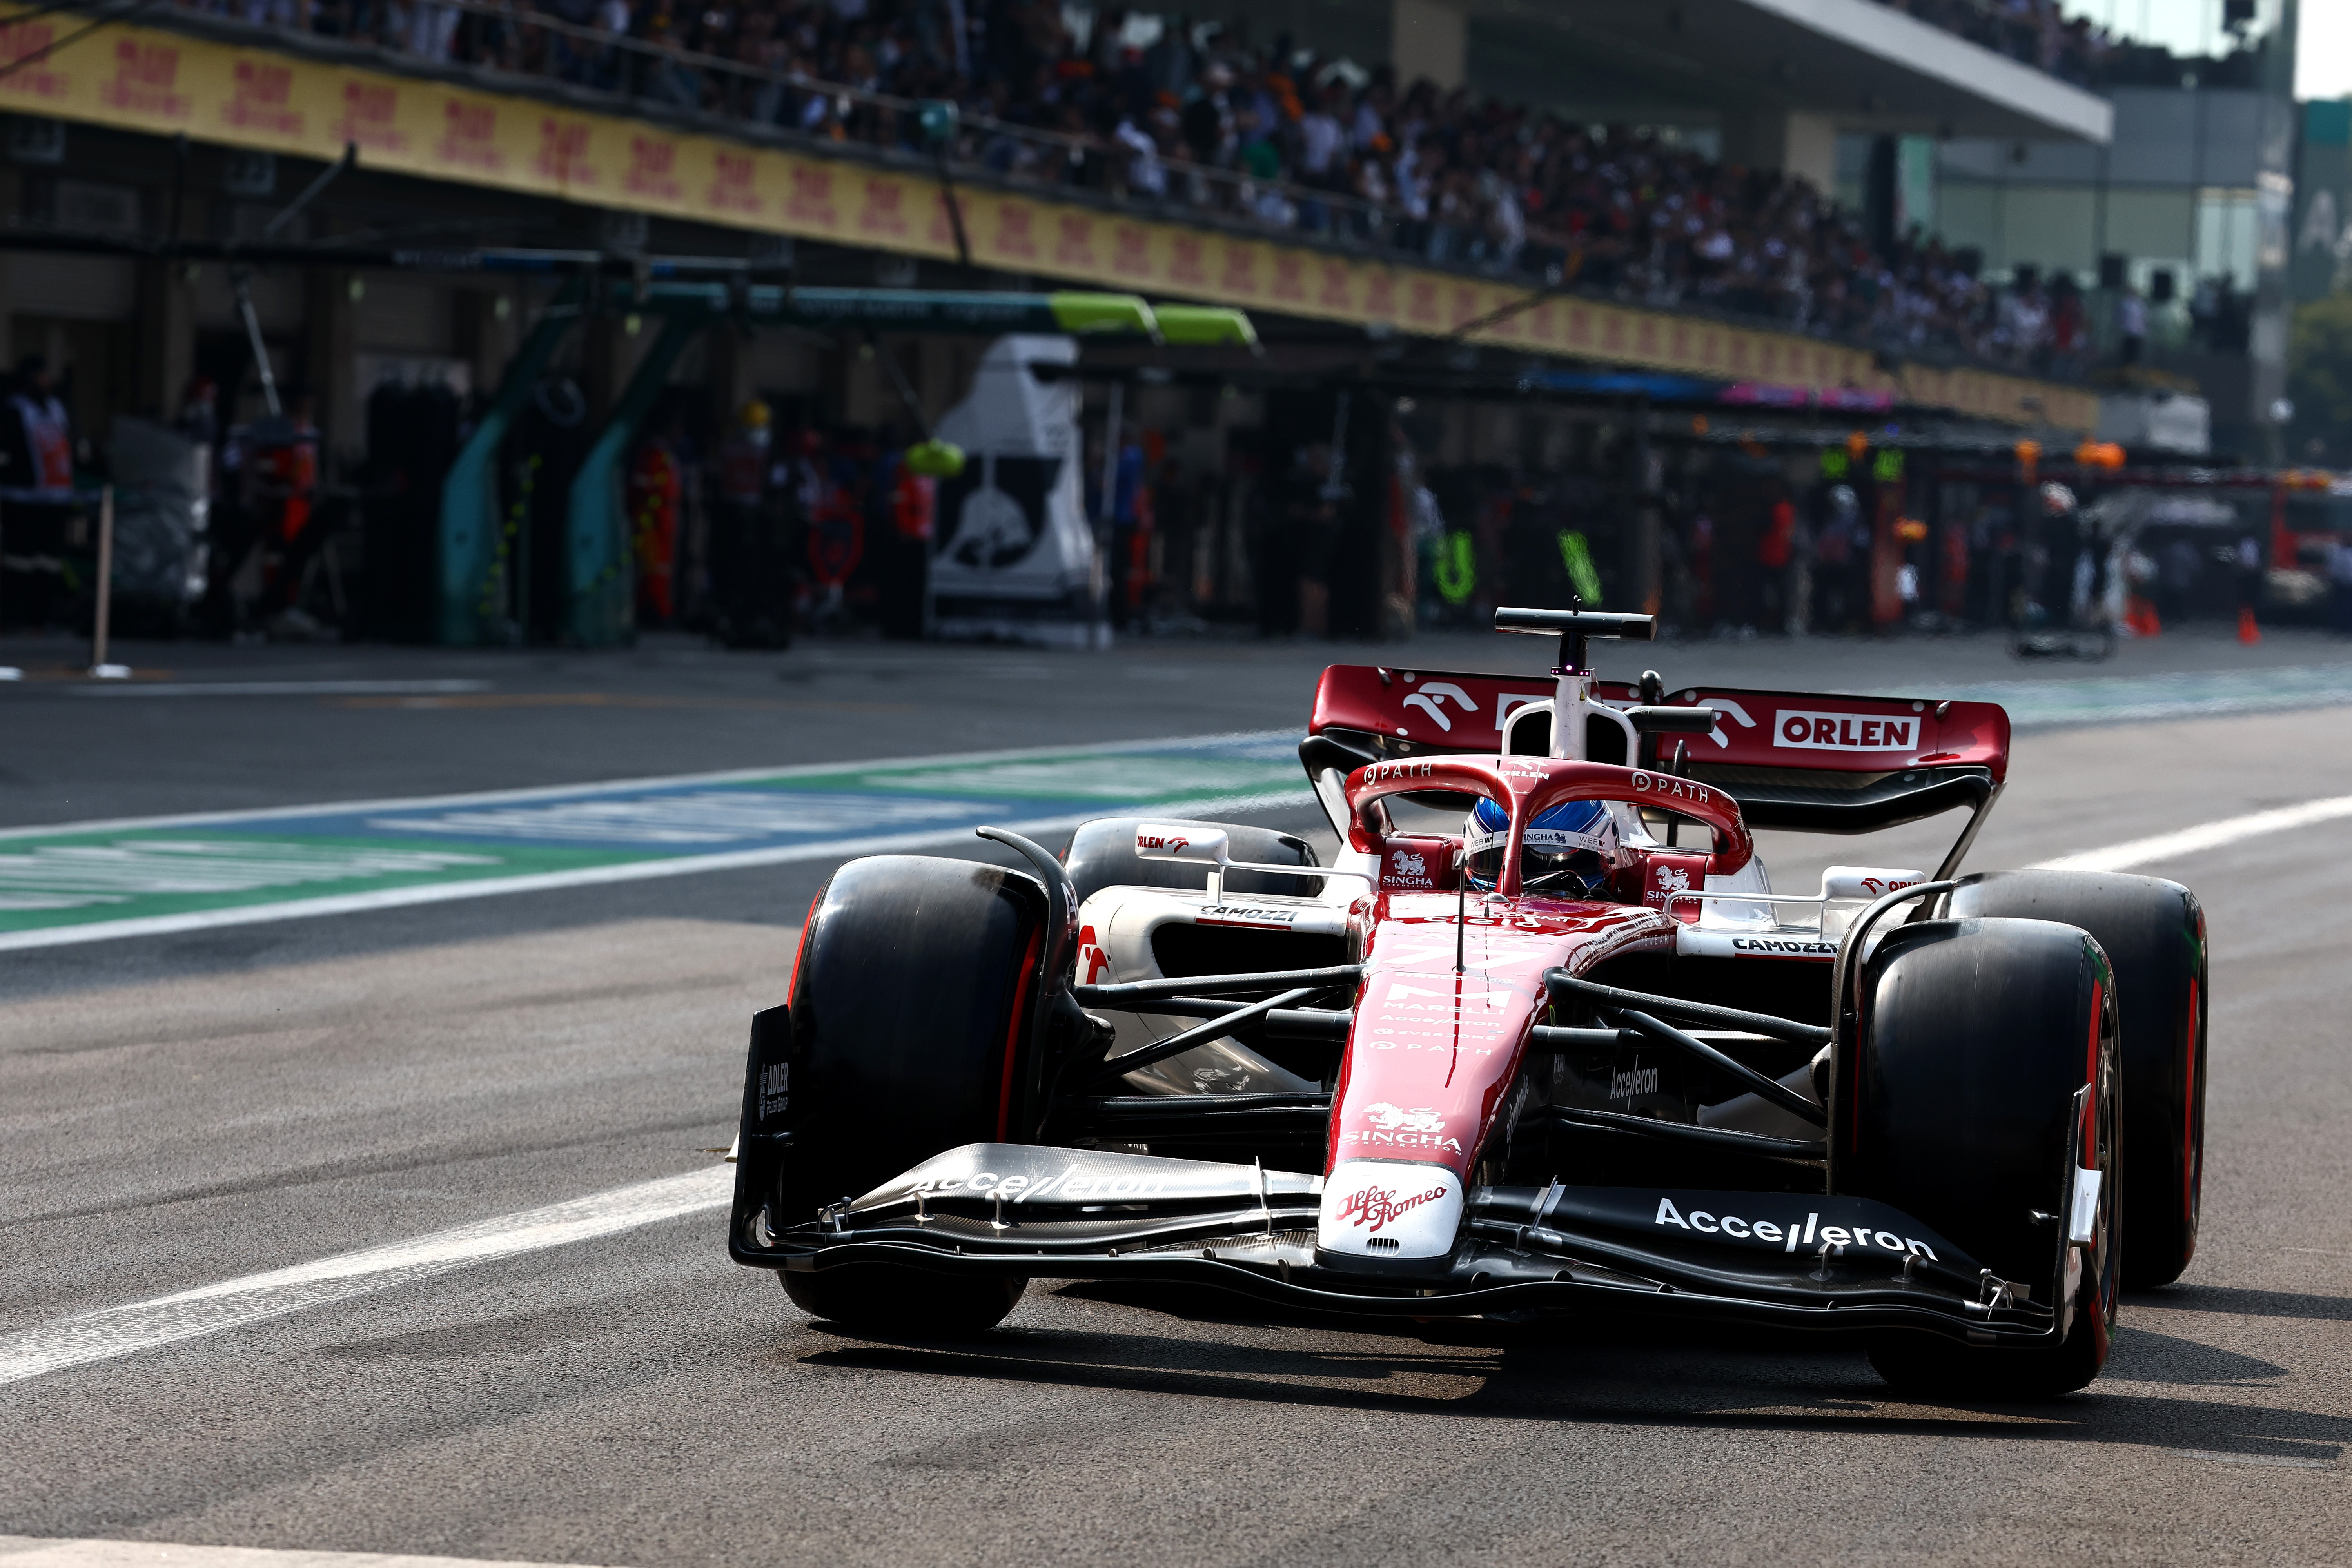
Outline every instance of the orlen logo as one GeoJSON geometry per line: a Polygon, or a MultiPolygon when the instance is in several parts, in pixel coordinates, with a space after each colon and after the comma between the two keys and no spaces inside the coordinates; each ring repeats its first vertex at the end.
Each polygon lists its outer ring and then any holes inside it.
{"type": "Polygon", "coordinates": [[[1403,698],[1402,707],[1418,707],[1426,711],[1442,731],[1450,732],[1454,720],[1444,711],[1444,704],[1449,697],[1468,713],[1475,715],[1479,707],[1469,693],[1459,686],[1451,682],[1434,681],[1423,685],[1420,690],[1403,698]]]}
{"type": "Polygon", "coordinates": [[[1447,1189],[1441,1184],[1417,1194],[1401,1198],[1393,1188],[1367,1186],[1348,1196],[1334,1219],[1373,1234],[1421,1206],[1445,1197],[1447,1189]]]}
{"type": "Polygon", "coordinates": [[[1773,732],[1774,747],[1851,751],[1912,751],[1916,749],[1920,734],[1918,719],[1781,710],[1776,713],[1773,732]]]}
{"type": "Polygon", "coordinates": [[[1187,837],[1164,837],[1151,834],[1139,833],[1136,839],[1136,847],[1139,851],[1147,849],[1162,850],[1171,854],[1181,854],[1191,841],[1187,837]]]}

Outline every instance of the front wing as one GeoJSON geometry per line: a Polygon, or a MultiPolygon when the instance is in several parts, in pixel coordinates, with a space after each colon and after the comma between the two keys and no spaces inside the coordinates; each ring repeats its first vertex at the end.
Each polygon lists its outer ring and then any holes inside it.
{"type": "Polygon", "coordinates": [[[797,1272],[879,1261],[947,1272],[1209,1285],[1286,1307],[1419,1318],[1465,1317],[1576,1306],[1605,1306],[1832,1331],[1913,1327],[1981,1344],[2048,1344],[2064,1333],[2063,1249],[2047,1282],[1999,1280],[1947,1240],[1888,1205],[1860,1198],[1759,1192],[1705,1192],[1643,1188],[1494,1186],[1471,1189],[1459,1244],[1449,1258],[1389,1266],[1318,1252],[1321,1178],[1250,1166],[1030,1145],[980,1143],[948,1151],[861,1198],[828,1206],[814,1222],[776,1228],[751,1160],[740,1166],[730,1250],[739,1263],[797,1272]]]}

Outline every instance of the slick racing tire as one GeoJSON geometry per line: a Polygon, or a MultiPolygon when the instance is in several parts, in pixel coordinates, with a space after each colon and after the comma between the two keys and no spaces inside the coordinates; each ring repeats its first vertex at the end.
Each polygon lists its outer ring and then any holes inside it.
{"type": "MultiPolygon", "coordinates": [[[[821,1205],[856,1197],[949,1148],[1024,1137],[1027,1031],[1048,913],[1045,891],[1032,878],[992,866],[929,857],[867,857],[842,866],[816,899],[803,932],[790,1000],[786,1072],[760,1062],[763,1032],[755,1028],[751,1077],[766,1072],[790,1102],[779,1115],[761,1116],[747,1088],[746,1132],[757,1125],[774,1155],[773,1207],[778,1228],[814,1220],[821,1205]]],[[[942,1274],[874,1263],[782,1275],[785,1289],[802,1309],[845,1324],[904,1331],[970,1332],[998,1322],[1017,1300],[1026,1281],[942,1274]]]]}
{"type": "MultiPolygon", "coordinates": [[[[1084,824],[1076,830],[1063,858],[1079,904],[1105,887],[1126,886],[1197,890],[1206,887],[1205,866],[1144,860],[1134,852],[1134,832],[1142,821],[1180,825],[1174,818],[1104,818],[1084,824]]],[[[1314,866],[1319,864],[1310,845],[1297,837],[1258,826],[1202,823],[1196,826],[1220,829],[1228,835],[1232,859],[1270,865],[1314,866]]],[[[1226,874],[1223,888],[1230,898],[1281,893],[1310,896],[1320,889],[1323,879],[1236,871],[1226,874]]]]}
{"type": "Polygon", "coordinates": [[[2195,1254],[2200,1203],[2208,1001],[2204,919],[2196,896],[2179,883],[2114,872],[2006,871],[1970,877],[1952,892],[1948,912],[1955,917],[1992,916],[2054,921],[2084,930],[2095,939],[2114,966],[2121,1045],[2123,1160],[2119,1176],[2122,1281],[2126,1289],[2158,1287],[2178,1279],[2195,1254]]]}
{"type": "Polygon", "coordinates": [[[1882,1201],[1924,1222],[2040,1308],[2055,1307],[2058,1338],[2032,1346],[1971,1346],[1927,1331],[1890,1331],[1872,1343],[1872,1364],[1902,1393],[1999,1399],[2047,1398],[2081,1388],[2095,1377],[2109,1352],[2118,1283],[2116,1163],[2118,1142],[2116,984],[2105,954],[2081,929],[2048,921],[1968,918],[1900,926],[1877,944],[1862,974],[1862,1011],[1833,1089],[1833,1190],[1882,1201]],[[2103,1174],[2092,1241],[2084,1247],[2064,1238],[2074,1179],[2067,1162],[2077,1146],[2084,1166],[2103,1174]]]}

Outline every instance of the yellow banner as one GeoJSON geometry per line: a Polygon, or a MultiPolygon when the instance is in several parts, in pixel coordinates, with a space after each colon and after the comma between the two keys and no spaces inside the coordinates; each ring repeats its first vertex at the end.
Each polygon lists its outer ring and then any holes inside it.
{"type": "MultiPolygon", "coordinates": [[[[0,109],[332,161],[355,142],[363,166],[761,231],[938,258],[955,254],[946,200],[934,179],[717,137],[675,133],[628,116],[577,113],[530,100],[379,71],[345,68],[152,27],[110,26],[0,78],[0,109]]],[[[1088,285],[1440,335],[1523,300],[1525,287],[1367,260],[1038,197],[959,187],[960,209],[975,262],[1088,285]]],[[[2097,422],[2095,393],[1990,372],[1910,367],[1890,378],[1865,352],[1772,331],[1727,326],[1653,310],[1557,297],[1471,334],[1475,342],[1635,367],[1813,389],[1893,392],[1906,401],[1999,420],[2090,430],[2097,422]]],[[[39,52],[86,22],[67,12],[0,23],[0,67],[39,52]]]]}

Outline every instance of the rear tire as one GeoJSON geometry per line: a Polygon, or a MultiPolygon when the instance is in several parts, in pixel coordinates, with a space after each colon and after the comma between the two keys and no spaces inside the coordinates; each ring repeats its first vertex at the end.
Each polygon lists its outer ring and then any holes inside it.
{"type": "MultiPolygon", "coordinates": [[[[1029,1018],[1045,934],[1047,898],[1033,878],[985,864],[921,857],[869,857],[843,865],[815,900],[803,938],[782,1049],[755,1030],[746,1100],[745,1150],[765,1148],[765,1226],[780,1230],[814,1219],[820,1205],[862,1194],[945,1151],[975,1142],[1017,1141],[1028,1136],[1029,1018]],[[775,1085],[790,1099],[779,1108],[775,1085]]],[[[885,1264],[845,1264],[814,1273],[782,1273],[784,1289],[805,1310],[846,1325],[909,1332],[973,1332],[999,1321],[1019,1298],[1025,1280],[958,1276],[885,1264]]]]}
{"type": "MultiPolygon", "coordinates": [[[[1127,817],[1102,819],[1083,824],[1076,830],[1063,858],[1079,903],[1105,887],[1125,886],[1199,890],[1207,887],[1206,865],[1143,860],[1134,853],[1134,832],[1142,822],[1179,824],[1181,819],[1127,817]]],[[[1259,826],[1202,823],[1196,826],[1221,829],[1228,835],[1231,858],[1260,864],[1313,866],[1319,864],[1311,847],[1298,837],[1259,826]]],[[[1250,897],[1279,892],[1310,897],[1320,889],[1322,879],[1232,870],[1223,877],[1223,890],[1230,897],[1250,897]]]]}
{"type": "Polygon", "coordinates": [[[2193,892],[2179,884],[2154,878],[2112,873],[2010,871],[1967,878],[1949,898],[1954,917],[2000,916],[2059,921],[2089,931],[2113,963],[2120,1026],[2122,1141],[2128,1152],[2119,1177],[2124,1287],[2156,1288],[2177,1280],[2194,1256],[2200,1205],[2206,1063],[2207,967],[2202,911],[2193,892]]]}
{"type": "Polygon", "coordinates": [[[1873,1342],[1870,1359],[1887,1382],[1906,1394],[2000,1399],[2043,1398],[2082,1388],[2095,1377],[2109,1352],[2119,1276],[2116,1224],[2118,1058],[2113,974],[2098,945],[2079,929],[2042,921],[1972,920],[1923,922],[1890,931],[1867,962],[1855,1048],[1834,1087],[1833,1190],[1880,1200],[1916,1218],[2043,1306],[2061,1291],[2059,1342],[2029,1347],[1972,1346],[1924,1331],[1888,1331],[1873,1342]],[[2080,1158],[2103,1175],[2094,1240],[2087,1248],[2063,1250],[2077,1092],[2090,1087],[2080,1158]]]}

